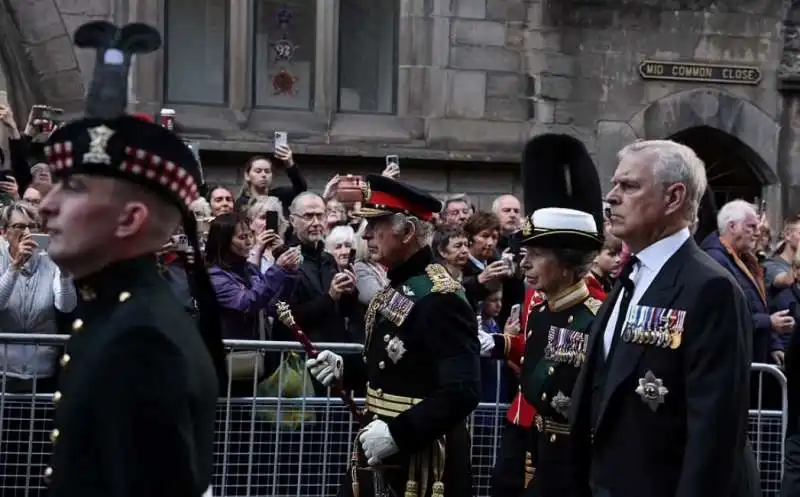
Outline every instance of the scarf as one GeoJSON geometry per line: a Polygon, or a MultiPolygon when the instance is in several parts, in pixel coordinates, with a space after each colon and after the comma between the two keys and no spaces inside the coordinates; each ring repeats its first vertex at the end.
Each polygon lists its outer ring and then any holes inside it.
{"type": "Polygon", "coordinates": [[[759,264],[756,256],[751,253],[747,253],[739,254],[732,248],[728,242],[720,238],[721,244],[731,257],[736,264],[745,274],[755,286],[764,305],[767,305],[766,293],[763,270],[759,264]]]}

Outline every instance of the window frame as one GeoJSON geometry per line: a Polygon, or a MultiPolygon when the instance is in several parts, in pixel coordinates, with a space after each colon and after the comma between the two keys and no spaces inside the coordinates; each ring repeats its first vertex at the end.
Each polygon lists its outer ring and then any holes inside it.
{"type": "MultiPolygon", "coordinates": [[[[229,106],[231,91],[230,71],[226,70],[224,75],[223,86],[223,97],[222,102],[215,103],[178,100],[174,100],[168,99],[169,87],[169,73],[167,68],[169,67],[169,22],[168,7],[167,3],[171,0],[162,0],[162,14],[163,22],[160,30],[162,34],[162,80],[161,99],[165,105],[191,105],[215,107],[220,108],[229,106]]],[[[233,7],[231,2],[225,2],[224,45],[224,60],[223,67],[227,68],[231,66],[231,32],[233,28],[232,15],[231,17],[233,7]]]]}
{"type": "MultiPolygon", "coordinates": [[[[393,44],[392,63],[393,70],[392,83],[391,108],[388,112],[372,111],[354,111],[341,109],[341,89],[340,66],[338,58],[341,53],[340,20],[338,14],[336,17],[336,52],[337,56],[336,65],[336,91],[335,112],[339,114],[358,115],[367,115],[396,116],[398,112],[399,61],[399,39],[401,16],[401,0],[377,0],[392,3],[393,10],[392,14],[395,19],[393,27],[392,40],[393,44]]],[[[340,0],[335,0],[338,9],[340,0]]]]}
{"type": "MultiPolygon", "coordinates": [[[[226,104],[166,103],[166,49],[134,58],[131,71],[130,99],[131,111],[157,114],[164,105],[175,110],[188,138],[200,141],[205,150],[236,150],[257,153],[272,152],[272,135],[275,130],[287,130],[297,153],[333,153],[340,148],[329,137],[341,134],[345,142],[352,140],[353,133],[365,128],[375,130],[377,140],[384,141],[402,133],[418,134],[421,123],[412,116],[407,116],[402,103],[408,90],[400,87],[401,69],[400,35],[404,19],[400,14],[403,8],[400,0],[393,0],[398,18],[395,29],[393,113],[353,112],[339,112],[339,0],[316,0],[316,33],[313,106],[310,110],[255,107],[253,102],[252,73],[255,45],[252,40],[255,0],[238,0],[228,4],[227,16],[226,63],[226,104]]],[[[167,0],[140,0],[129,5],[123,0],[113,0],[118,3],[117,21],[122,24],[129,22],[145,22],[165,33],[167,0]]]]}
{"type": "MultiPolygon", "coordinates": [[[[260,110],[265,110],[291,112],[313,112],[315,109],[318,91],[317,82],[317,73],[319,70],[320,61],[318,56],[320,48],[319,37],[319,32],[320,24],[317,16],[320,15],[320,0],[315,0],[314,8],[315,32],[311,71],[312,82],[310,90],[310,99],[309,106],[301,108],[295,107],[283,107],[264,105],[259,105],[256,96],[256,88],[258,75],[255,66],[257,57],[255,45],[255,37],[257,17],[257,3],[263,0],[246,0],[251,6],[250,16],[248,29],[249,53],[248,60],[250,72],[249,96],[250,100],[250,107],[253,111],[260,110]]],[[[339,0],[333,0],[338,3],[339,0]]]]}

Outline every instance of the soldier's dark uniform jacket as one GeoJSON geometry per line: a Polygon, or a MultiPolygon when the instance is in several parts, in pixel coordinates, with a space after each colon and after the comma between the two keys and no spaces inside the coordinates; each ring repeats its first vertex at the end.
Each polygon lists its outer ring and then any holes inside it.
{"type": "MultiPolygon", "coordinates": [[[[580,278],[574,285],[558,294],[548,296],[531,310],[527,320],[525,347],[521,370],[520,387],[524,397],[536,410],[534,424],[535,434],[531,451],[536,472],[524,495],[540,497],[579,497],[589,495],[588,481],[581,481],[582,473],[574,457],[574,447],[567,418],[572,400],[572,390],[586,358],[590,326],[602,302],[592,297],[584,279],[580,278]]],[[[518,235],[521,244],[533,249],[572,250],[573,263],[579,264],[578,254],[589,255],[602,247],[602,200],[596,170],[582,144],[569,136],[548,134],[534,138],[525,149],[525,207],[533,211],[526,219],[524,228],[518,235]]],[[[495,337],[494,356],[507,354],[510,337],[495,337]]]]}
{"type": "MultiPolygon", "coordinates": [[[[466,419],[478,404],[480,387],[477,323],[460,285],[441,265],[435,263],[430,248],[424,247],[403,264],[388,271],[390,286],[377,294],[368,307],[365,319],[366,342],[364,359],[368,377],[366,408],[371,419],[383,419],[400,451],[382,462],[386,469],[378,473],[360,468],[366,467],[363,455],[359,454],[358,461],[351,461],[345,484],[345,494],[357,497],[375,497],[375,484],[388,486],[397,496],[418,497],[434,496],[463,497],[473,495],[470,459],[470,440],[466,419]]],[[[392,206],[392,211],[418,212],[413,209],[400,209],[387,194],[414,200],[416,195],[424,195],[401,183],[381,177],[368,177],[372,202],[365,203],[367,217],[373,217],[392,206]]]]}
{"type": "Polygon", "coordinates": [[[54,395],[53,455],[47,474],[53,496],[200,496],[210,485],[217,384],[217,377],[207,350],[193,320],[158,273],[155,256],[146,256],[116,264],[77,282],[80,299],[70,331],[72,335],[61,358],[58,390],[54,395]]]}
{"type": "Polygon", "coordinates": [[[148,26],[136,23],[120,29],[104,21],[83,25],[75,34],[76,45],[99,50],[87,106],[87,117],[59,128],[49,138],[44,150],[56,180],[64,182],[56,188],[69,188],[72,175],[109,177],[136,184],[178,209],[195,256],[192,274],[196,280],[199,328],[159,274],[155,252],[119,261],[76,280],[80,300],[68,329],[60,331],[71,335],[60,361],[58,390],[53,397],[55,413],[51,435],[53,454],[44,476],[54,497],[155,497],[200,497],[211,484],[214,423],[219,386],[225,380],[217,305],[207,274],[202,266],[196,228],[188,207],[197,197],[202,178],[195,156],[180,138],[160,126],[125,114],[127,72],[132,52],[148,52],[160,47],[160,33],[148,26]]]}

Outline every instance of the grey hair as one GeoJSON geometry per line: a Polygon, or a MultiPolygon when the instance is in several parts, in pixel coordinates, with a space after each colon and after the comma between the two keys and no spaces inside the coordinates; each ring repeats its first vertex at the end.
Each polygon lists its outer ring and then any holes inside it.
{"type": "Polygon", "coordinates": [[[465,194],[457,194],[446,197],[442,203],[442,208],[441,213],[446,213],[448,208],[450,204],[458,202],[462,202],[466,204],[470,207],[474,207],[472,200],[465,194]]]}
{"type": "Polygon", "coordinates": [[[11,218],[14,213],[18,213],[30,220],[39,222],[38,212],[35,205],[22,200],[21,201],[17,201],[3,207],[0,213],[0,225],[3,229],[8,228],[11,218]]]}
{"type": "Polygon", "coordinates": [[[336,245],[343,244],[349,244],[352,248],[356,248],[356,236],[352,227],[348,226],[335,226],[325,238],[325,250],[328,252],[332,252],[336,247],[336,245]]]}
{"type": "Polygon", "coordinates": [[[728,230],[728,225],[732,222],[738,222],[743,220],[746,216],[750,215],[757,216],[757,211],[754,205],[741,199],[737,199],[729,202],[722,206],[717,215],[717,226],[720,235],[726,234],[728,230]]]}
{"type": "Polygon", "coordinates": [[[515,196],[511,194],[504,194],[499,196],[494,199],[491,205],[491,211],[496,214],[499,214],[500,207],[500,203],[501,199],[506,198],[512,198],[518,201],[519,203],[519,199],[515,196]]]}
{"type": "Polygon", "coordinates": [[[280,199],[274,196],[261,196],[255,198],[250,204],[247,210],[247,217],[251,220],[268,212],[277,212],[278,216],[279,226],[284,226],[286,222],[283,212],[283,208],[280,199]]]}
{"type": "Polygon", "coordinates": [[[433,225],[414,216],[409,216],[401,213],[397,213],[392,215],[391,221],[394,232],[401,235],[406,229],[406,225],[410,223],[414,226],[415,238],[416,242],[421,246],[425,246],[430,245],[433,234],[433,225]]]}
{"type": "Polygon", "coordinates": [[[296,214],[300,208],[303,203],[308,199],[315,198],[320,200],[323,204],[325,203],[323,199],[319,194],[310,191],[306,191],[297,195],[292,201],[290,205],[289,210],[291,214],[296,214]]]}
{"type": "Polygon", "coordinates": [[[670,140],[645,140],[635,142],[624,147],[618,154],[619,161],[629,154],[650,156],[654,175],[665,187],[679,183],[683,184],[686,190],[688,202],[687,211],[685,215],[686,220],[691,222],[696,218],[702,198],[707,188],[707,177],[704,163],[691,148],[670,140]]]}

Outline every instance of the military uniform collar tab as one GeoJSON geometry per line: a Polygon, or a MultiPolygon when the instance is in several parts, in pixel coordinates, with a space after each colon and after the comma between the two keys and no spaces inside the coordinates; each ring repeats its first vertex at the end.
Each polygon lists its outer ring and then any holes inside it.
{"type": "Polygon", "coordinates": [[[114,298],[125,293],[130,296],[129,289],[133,286],[135,281],[150,274],[158,277],[157,260],[155,254],[148,254],[143,256],[116,262],[90,275],[74,281],[79,294],[83,301],[92,301],[101,296],[109,296],[114,298]]]}
{"type": "Polygon", "coordinates": [[[388,278],[393,286],[402,283],[412,277],[421,274],[425,274],[425,268],[434,261],[433,255],[429,247],[424,247],[413,255],[403,263],[389,270],[387,274],[388,278]]]}
{"type": "Polygon", "coordinates": [[[548,298],[547,302],[549,310],[556,312],[572,307],[586,300],[590,295],[588,288],[584,280],[580,280],[579,282],[565,290],[558,295],[552,298],[548,298]]]}

